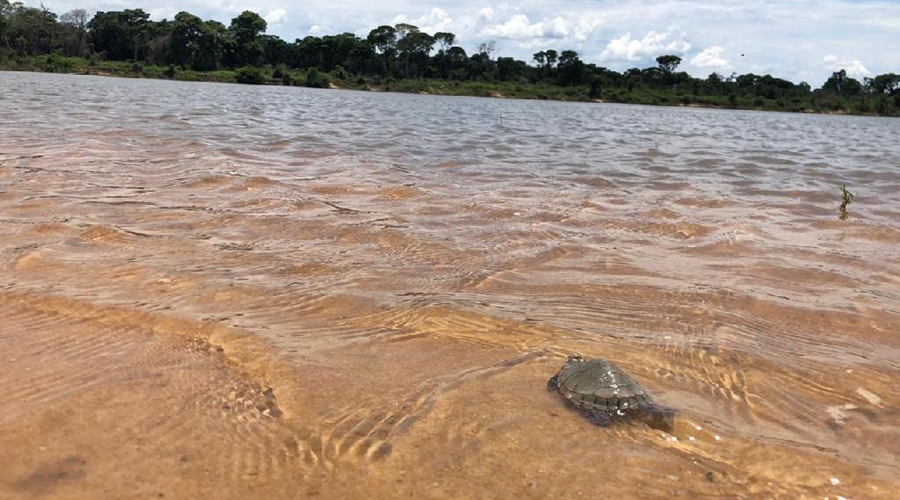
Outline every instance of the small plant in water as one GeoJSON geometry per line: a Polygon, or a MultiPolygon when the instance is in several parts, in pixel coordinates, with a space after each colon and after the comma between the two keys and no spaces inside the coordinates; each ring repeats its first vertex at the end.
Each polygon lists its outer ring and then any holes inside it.
{"type": "Polygon", "coordinates": [[[848,215],[847,208],[849,204],[854,200],[854,196],[851,192],[846,189],[846,185],[841,185],[842,198],[843,200],[839,208],[841,213],[840,218],[842,219],[846,219],[848,215]]]}

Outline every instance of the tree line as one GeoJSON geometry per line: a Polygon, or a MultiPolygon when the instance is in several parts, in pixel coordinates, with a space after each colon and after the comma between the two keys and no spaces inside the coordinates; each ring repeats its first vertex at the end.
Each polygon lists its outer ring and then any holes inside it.
{"type": "Polygon", "coordinates": [[[92,18],[81,8],[57,16],[45,8],[24,7],[21,3],[0,0],[0,64],[8,68],[23,67],[23,61],[47,55],[46,69],[52,70],[50,56],[82,58],[91,62],[114,61],[129,62],[137,72],[145,65],[166,68],[165,76],[174,77],[181,72],[213,72],[231,69],[237,82],[264,83],[274,79],[283,83],[322,86],[333,80],[365,87],[424,88],[397,82],[423,81],[459,84],[503,84],[510,92],[542,98],[553,87],[552,97],[660,104],[691,104],[801,111],[805,110],[900,115],[900,75],[889,73],[857,81],[843,70],[835,72],[820,88],[814,90],[807,82],[796,83],[768,75],[711,73],[707,78],[695,78],[678,69],[682,59],[675,55],[660,55],[655,66],[618,72],[583,61],[574,50],[545,50],[534,53],[531,63],[497,55],[495,42],[482,43],[470,53],[456,44],[456,35],[448,32],[426,33],[411,24],[382,25],[372,29],[364,39],[351,33],[308,37],[289,42],[265,33],[268,23],[256,13],[246,10],[226,25],[185,12],[176,13],[173,20],[152,21],[143,9],[98,12],[92,18]]]}

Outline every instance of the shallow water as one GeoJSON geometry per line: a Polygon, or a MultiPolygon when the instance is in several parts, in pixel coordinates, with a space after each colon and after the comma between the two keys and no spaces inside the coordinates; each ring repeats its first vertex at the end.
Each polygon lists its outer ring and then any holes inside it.
{"type": "Polygon", "coordinates": [[[0,378],[7,390],[0,392],[0,497],[7,498],[523,498],[895,498],[900,482],[900,252],[900,147],[900,120],[869,118],[442,97],[0,72],[0,378]],[[613,360],[680,415],[672,434],[628,424],[598,429],[545,387],[570,353],[613,360]],[[857,195],[845,220],[838,218],[842,183],[857,195]]]}

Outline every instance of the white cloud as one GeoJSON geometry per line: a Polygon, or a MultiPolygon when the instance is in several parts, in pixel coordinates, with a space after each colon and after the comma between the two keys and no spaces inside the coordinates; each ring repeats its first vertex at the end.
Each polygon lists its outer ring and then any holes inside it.
{"type": "Polygon", "coordinates": [[[842,70],[846,71],[847,75],[857,78],[867,77],[872,74],[862,63],[859,59],[855,59],[851,60],[847,59],[842,59],[833,54],[827,54],[822,60],[824,68],[830,71],[835,72],[842,70]]]}
{"type": "Polygon", "coordinates": [[[479,10],[477,14],[477,19],[484,21],[489,22],[493,21],[495,17],[495,13],[493,9],[489,6],[488,6],[479,10]]]}
{"type": "MultiPolygon", "coordinates": [[[[146,10],[149,15],[150,20],[155,21],[161,21],[165,19],[171,20],[180,11],[167,7],[161,7],[163,8],[158,8],[146,10]]],[[[62,12],[57,14],[62,14],[62,12]]]]}
{"type": "Polygon", "coordinates": [[[263,16],[268,25],[277,25],[282,23],[287,20],[287,12],[284,8],[280,8],[270,11],[267,15],[263,16]]]}
{"type": "Polygon", "coordinates": [[[393,24],[405,23],[419,27],[421,31],[432,34],[443,31],[452,31],[455,23],[448,13],[439,8],[433,8],[430,12],[417,18],[413,19],[403,15],[395,16],[393,24]]]}
{"type": "Polygon", "coordinates": [[[713,46],[704,50],[695,56],[690,60],[690,64],[695,67],[702,68],[710,68],[723,69],[727,68],[731,65],[728,60],[722,57],[722,54],[726,51],[720,46],[713,46]]]}
{"type": "Polygon", "coordinates": [[[578,41],[582,42],[587,40],[602,23],[601,19],[593,19],[589,20],[582,17],[575,25],[573,29],[573,38],[578,41]]]}
{"type": "MultiPolygon", "coordinates": [[[[517,40],[523,40],[519,47],[532,46],[536,44],[541,45],[541,40],[550,39],[563,40],[557,43],[566,44],[570,39],[576,42],[585,41],[601,23],[596,19],[590,20],[582,19],[577,22],[572,22],[559,15],[551,19],[546,18],[540,21],[532,23],[526,14],[515,14],[503,23],[484,27],[478,34],[483,37],[492,37],[517,40]]],[[[557,47],[561,49],[571,48],[569,47],[557,47]]]]}
{"type": "Polygon", "coordinates": [[[630,32],[610,42],[599,56],[602,61],[638,61],[647,56],[657,56],[666,54],[683,54],[690,50],[691,44],[685,39],[683,34],[676,39],[670,40],[671,32],[659,33],[651,30],[642,40],[632,39],[630,32]]]}
{"type": "Polygon", "coordinates": [[[568,24],[565,20],[558,16],[548,23],[547,22],[546,32],[546,36],[550,37],[559,38],[563,38],[569,36],[569,28],[568,24]]]}
{"type": "Polygon", "coordinates": [[[482,33],[489,37],[495,37],[511,39],[518,39],[538,37],[543,37],[544,33],[543,24],[540,22],[532,24],[526,14],[516,14],[504,23],[486,28],[482,33]]]}

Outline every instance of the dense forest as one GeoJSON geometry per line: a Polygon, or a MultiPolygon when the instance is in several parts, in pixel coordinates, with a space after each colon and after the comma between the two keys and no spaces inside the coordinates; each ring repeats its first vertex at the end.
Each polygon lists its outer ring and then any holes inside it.
{"type": "Polygon", "coordinates": [[[446,32],[428,34],[409,24],[376,27],[364,38],[348,33],[320,37],[310,36],[290,42],[265,34],[267,22],[257,14],[246,10],[227,25],[180,11],[173,20],[151,21],[147,12],[137,9],[96,13],[92,18],[82,8],[58,15],[44,8],[32,8],[5,0],[0,0],[0,69],[107,74],[123,76],[217,81],[257,84],[274,84],[452,94],[653,104],[708,106],[790,111],[852,113],[900,116],[900,75],[889,73],[859,81],[838,70],[818,89],[767,75],[713,73],[701,80],[677,69],[682,60],[676,55],[659,55],[656,66],[630,69],[622,73],[582,61],[573,50],[546,50],[535,53],[531,63],[497,55],[495,42],[482,43],[470,54],[456,43],[456,35],[446,32]]]}

